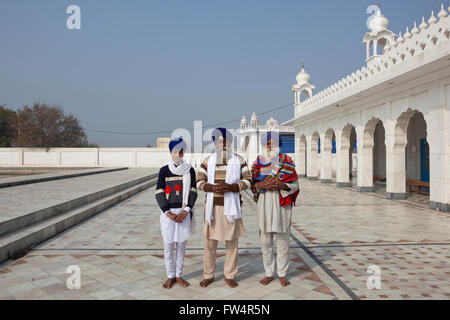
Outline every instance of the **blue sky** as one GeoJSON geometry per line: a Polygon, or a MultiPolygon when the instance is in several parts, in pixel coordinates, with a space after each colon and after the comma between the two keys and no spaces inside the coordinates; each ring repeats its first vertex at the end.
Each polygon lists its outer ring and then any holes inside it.
{"type": "MultiPolygon", "coordinates": [[[[294,1],[236,0],[190,0],[186,1],[164,0],[94,0],[39,0],[0,0],[0,104],[13,109],[36,101],[49,104],[62,106],[65,112],[75,115],[86,129],[127,132],[151,132],[193,127],[193,120],[202,120],[206,125],[240,118],[253,112],[261,112],[293,102],[293,95],[290,90],[303,60],[318,91],[365,65],[365,47],[361,42],[366,31],[366,7],[377,4],[377,0],[301,0],[294,1]],[[67,30],[66,25],[66,9],[71,3],[81,7],[81,30],[67,30]]],[[[396,33],[421,22],[422,15],[428,20],[432,9],[439,13],[441,0],[383,0],[382,12],[390,21],[390,29],[396,33]]],[[[88,131],[89,141],[98,143],[101,147],[142,147],[148,144],[155,145],[157,135],[129,135],[101,134],[88,131]]],[[[271,114],[280,122],[293,118],[293,106],[271,114]]],[[[265,122],[269,115],[260,116],[260,122],[265,122]]],[[[228,125],[235,129],[239,122],[228,125]]],[[[450,0],[443,3],[448,7],[450,0]]]]}

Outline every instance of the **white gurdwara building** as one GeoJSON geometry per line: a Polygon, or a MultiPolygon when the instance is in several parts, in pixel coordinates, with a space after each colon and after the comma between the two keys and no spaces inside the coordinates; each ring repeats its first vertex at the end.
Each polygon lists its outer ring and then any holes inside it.
{"type": "Polygon", "coordinates": [[[318,179],[324,183],[335,182],[338,187],[351,186],[351,167],[356,164],[356,189],[361,192],[372,192],[377,181],[385,181],[387,199],[402,199],[407,198],[410,190],[429,191],[430,208],[450,212],[450,17],[443,5],[436,16],[433,11],[428,19],[424,17],[410,29],[397,35],[388,29],[390,21],[379,11],[370,23],[370,31],[364,36],[363,41],[367,48],[366,65],[313,96],[314,86],[309,83],[310,77],[303,68],[297,77],[297,83],[292,87],[295,97],[295,117],[283,125],[295,127],[295,147],[297,172],[311,180],[318,179]],[[352,153],[357,151],[357,157],[352,162],[352,153]],[[307,97],[302,101],[301,96],[307,97]]]}

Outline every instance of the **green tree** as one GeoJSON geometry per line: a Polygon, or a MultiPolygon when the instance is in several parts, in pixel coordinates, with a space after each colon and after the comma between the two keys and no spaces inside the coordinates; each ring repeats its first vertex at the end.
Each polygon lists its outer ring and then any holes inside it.
{"type": "Polygon", "coordinates": [[[0,147],[11,147],[11,137],[13,134],[12,129],[9,124],[10,124],[10,118],[14,117],[15,115],[15,111],[8,109],[3,106],[0,106],[0,147]]]}

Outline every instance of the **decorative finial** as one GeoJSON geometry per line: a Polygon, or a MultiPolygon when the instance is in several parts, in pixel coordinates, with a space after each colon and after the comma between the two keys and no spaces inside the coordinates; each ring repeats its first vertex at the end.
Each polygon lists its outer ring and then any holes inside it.
{"type": "Polygon", "coordinates": [[[430,19],[429,18],[428,22],[430,25],[435,24],[439,21],[437,19],[434,15],[434,11],[432,11],[430,19]]]}
{"type": "Polygon", "coordinates": [[[305,65],[303,61],[302,64],[302,69],[304,70],[305,65]]]}
{"type": "Polygon", "coordinates": [[[400,32],[398,38],[397,37],[397,42],[402,43],[405,41],[402,35],[402,32],[400,32]]]}
{"type": "Polygon", "coordinates": [[[412,35],[409,31],[409,27],[407,27],[406,30],[405,35],[404,33],[404,37],[407,39],[409,39],[413,36],[412,35]]]}
{"type": "Polygon", "coordinates": [[[439,19],[442,19],[448,16],[448,14],[444,8],[444,6],[445,5],[441,4],[441,10],[438,15],[439,19]]]}
{"type": "Polygon", "coordinates": [[[422,21],[422,22],[419,26],[420,29],[423,30],[427,29],[428,28],[428,24],[425,22],[425,18],[423,16],[422,21]]]}
{"type": "Polygon", "coordinates": [[[419,28],[418,30],[416,22],[414,22],[414,26],[412,30],[411,29],[411,33],[415,35],[419,33],[419,28]]]}

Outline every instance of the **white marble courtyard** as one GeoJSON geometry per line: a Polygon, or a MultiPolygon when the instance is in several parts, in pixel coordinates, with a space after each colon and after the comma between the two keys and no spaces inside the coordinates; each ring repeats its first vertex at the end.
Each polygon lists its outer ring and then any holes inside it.
{"type": "MultiPolygon", "coordinates": [[[[203,237],[200,231],[190,237],[184,273],[191,286],[186,289],[176,286],[169,290],[161,288],[165,276],[162,243],[159,227],[159,209],[154,198],[154,186],[146,189],[34,248],[21,258],[7,261],[0,266],[0,299],[290,299],[450,299],[450,268],[448,262],[450,258],[450,218],[448,214],[418,206],[413,202],[388,200],[374,193],[361,194],[351,189],[342,189],[302,179],[300,196],[293,218],[291,246],[291,265],[288,277],[292,285],[283,289],[277,280],[265,288],[257,282],[264,276],[259,243],[254,204],[250,197],[244,196],[244,223],[248,236],[239,242],[239,257],[238,288],[230,289],[223,280],[223,255],[218,260],[216,281],[209,288],[201,288],[198,283],[202,280],[202,255],[203,237]],[[66,268],[71,265],[78,265],[81,270],[81,289],[69,290],[66,286],[66,268]],[[369,276],[366,268],[376,264],[381,270],[381,290],[369,290],[366,283],[369,276]]],[[[31,202],[15,200],[15,207],[25,207],[38,202],[38,194],[59,186],[65,191],[52,197],[52,201],[71,193],[70,189],[89,188],[87,181],[97,180],[97,188],[104,182],[141,174],[133,169],[0,189],[2,201],[13,194],[18,195],[26,188],[31,202]]],[[[199,221],[203,210],[204,195],[200,196],[195,210],[199,221]]]]}

